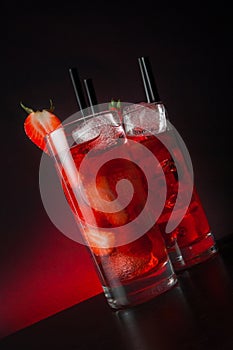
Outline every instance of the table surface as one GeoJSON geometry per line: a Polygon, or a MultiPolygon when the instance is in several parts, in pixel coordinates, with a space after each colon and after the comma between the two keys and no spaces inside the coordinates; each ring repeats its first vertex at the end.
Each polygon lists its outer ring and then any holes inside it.
{"type": "Polygon", "coordinates": [[[233,348],[233,235],[218,242],[219,252],[215,257],[178,275],[179,283],[169,291],[146,303],[130,309],[118,311],[112,311],[107,304],[103,294],[97,296],[83,302],[11,335],[3,339],[0,343],[0,349],[15,349],[20,346],[25,349],[40,349],[44,347],[54,349],[71,349],[86,350],[95,349],[150,350],[185,349],[189,350],[214,349],[225,350],[233,348]]]}

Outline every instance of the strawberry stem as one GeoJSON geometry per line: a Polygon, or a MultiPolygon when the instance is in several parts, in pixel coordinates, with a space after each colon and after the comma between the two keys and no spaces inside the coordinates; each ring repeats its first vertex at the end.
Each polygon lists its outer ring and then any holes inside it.
{"type": "Polygon", "coordinates": [[[27,113],[29,114],[34,112],[33,109],[28,107],[24,106],[22,102],[20,102],[20,105],[26,112],[27,113]]]}
{"type": "Polygon", "coordinates": [[[119,109],[121,108],[121,101],[119,99],[116,104],[116,108],[119,109]]]}
{"type": "Polygon", "coordinates": [[[53,104],[52,99],[48,100],[50,101],[50,106],[48,110],[49,112],[53,112],[55,108],[55,106],[53,104]]]}
{"type": "Polygon", "coordinates": [[[115,101],[113,98],[109,104],[109,109],[119,109],[117,110],[121,109],[121,102],[119,98],[118,101],[115,101]]]}
{"type": "MultiPolygon", "coordinates": [[[[35,111],[31,108],[27,107],[21,102],[20,101],[20,105],[26,112],[27,113],[29,114],[34,112],[35,111]]],[[[48,109],[46,109],[47,111],[52,113],[54,111],[55,107],[53,104],[52,99],[48,100],[50,101],[50,105],[48,109]]]]}

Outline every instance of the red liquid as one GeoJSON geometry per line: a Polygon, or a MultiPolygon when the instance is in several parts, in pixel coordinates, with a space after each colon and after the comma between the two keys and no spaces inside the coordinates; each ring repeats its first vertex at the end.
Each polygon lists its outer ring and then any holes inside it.
{"type": "MultiPolygon", "coordinates": [[[[157,139],[154,135],[144,136],[146,135],[137,135],[135,136],[127,136],[132,140],[139,142],[149,149],[156,157],[161,165],[166,178],[167,190],[167,195],[164,209],[157,222],[159,225],[163,234],[168,249],[172,247],[176,241],[181,249],[185,247],[189,247],[206,238],[210,231],[209,223],[195,188],[194,188],[190,204],[184,217],[176,229],[169,234],[164,233],[166,226],[176,201],[178,190],[178,174],[173,159],[171,155],[161,141],[157,139]]],[[[199,250],[195,251],[196,255],[213,246],[215,240],[210,240],[207,247],[203,240],[203,246],[199,244],[199,250]]],[[[172,150],[178,159],[183,163],[183,157],[177,146],[173,142],[173,148],[172,150]]],[[[184,165],[182,177],[189,176],[188,171],[184,165]]],[[[169,136],[169,132],[165,132],[162,136],[164,137],[164,142],[169,136]]],[[[158,192],[163,189],[158,185],[158,192]]],[[[159,177],[157,180],[157,184],[159,184],[159,177]]],[[[185,187],[184,189],[184,196],[185,194],[185,187]]]]}
{"type": "Polygon", "coordinates": [[[141,237],[131,243],[122,246],[114,247],[114,236],[111,232],[104,231],[104,228],[115,228],[123,226],[132,221],[137,217],[142,210],[147,199],[147,188],[145,185],[145,176],[138,166],[128,160],[119,158],[111,160],[106,163],[105,159],[108,153],[114,146],[116,150],[120,147],[124,147],[128,153],[129,144],[124,144],[124,140],[119,137],[111,147],[106,147],[106,145],[100,143],[98,138],[75,146],[70,150],[77,169],[79,170],[82,162],[87,153],[95,147],[95,153],[88,159],[89,171],[81,178],[85,191],[85,193],[90,202],[91,208],[91,215],[88,216],[85,214],[90,208],[85,202],[81,203],[77,199],[63,171],[64,182],[63,187],[64,191],[70,206],[81,222],[83,226],[85,238],[88,242],[99,268],[103,284],[119,285],[126,284],[130,281],[137,280],[155,273],[161,269],[168,262],[168,257],[163,237],[160,232],[159,225],[155,225],[141,237]],[[118,202],[116,202],[116,208],[115,212],[107,212],[93,208],[100,203],[103,199],[110,202],[117,198],[116,185],[121,179],[128,179],[134,187],[133,198],[125,208],[118,210],[118,202]],[[103,160],[103,165],[97,174],[96,181],[96,185],[98,192],[98,197],[94,189],[95,185],[93,175],[96,169],[95,160],[103,160]],[[96,227],[92,230],[86,228],[85,224],[88,219],[88,223],[96,227]]]}

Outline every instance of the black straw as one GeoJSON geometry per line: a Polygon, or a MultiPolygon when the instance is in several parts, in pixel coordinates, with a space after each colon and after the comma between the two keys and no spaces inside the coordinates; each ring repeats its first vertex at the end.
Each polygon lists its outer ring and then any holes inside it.
{"type": "Polygon", "coordinates": [[[138,60],[141,74],[143,82],[144,90],[146,95],[147,103],[156,103],[161,102],[161,100],[158,91],[153,74],[151,65],[148,57],[139,57],[138,60]]]}
{"type": "Polygon", "coordinates": [[[96,105],[98,104],[92,79],[88,78],[90,79],[84,79],[84,86],[86,91],[88,102],[89,105],[91,109],[93,114],[98,112],[96,105]]]}
{"type": "Polygon", "coordinates": [[[75,94],[80,111],[82,114],[83,115],[84,115],[83,110],[88,107],[87,106],[81,83],[77,69],[74,67],[72,68],[70,68],[69,71],[75,94]]]}

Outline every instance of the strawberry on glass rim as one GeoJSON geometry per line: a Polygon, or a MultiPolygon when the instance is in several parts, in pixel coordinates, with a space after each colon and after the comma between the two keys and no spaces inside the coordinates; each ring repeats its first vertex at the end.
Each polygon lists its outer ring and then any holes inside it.
{"type": "Polygon", "coordinates": [[[112,99],[108,106],[110,111],[111,110],[112,110],[117,112],[119,116],[120,120],[122,120],[122,108],[121,101],[119,99],[116,101],[113,99],[112,99]]]}
{"type": "Polygon", "coordinates": [[[25,107],[21,101],[20,106],[26,111],[28,115],[24,123],[24,129],[26,134],[31,141],[37,146],[45,152],[48,153],[45,138],[46,135],[53,131],[61,125],[61,122],[57,116],[53,114],[54,108],[52,101],[50,99],[50,105],[49,109],[44,109],[35,111],[31,108],[25,107]]]}

